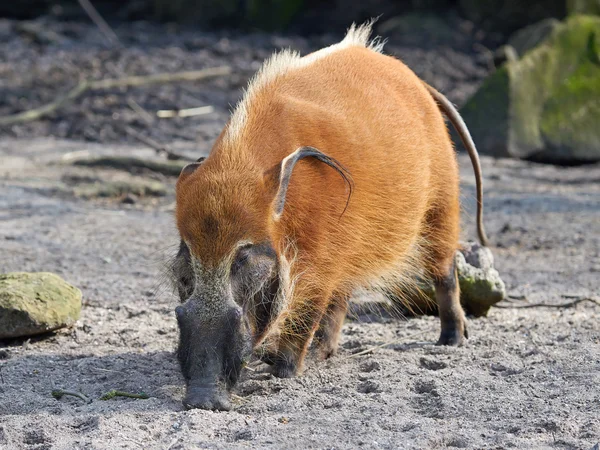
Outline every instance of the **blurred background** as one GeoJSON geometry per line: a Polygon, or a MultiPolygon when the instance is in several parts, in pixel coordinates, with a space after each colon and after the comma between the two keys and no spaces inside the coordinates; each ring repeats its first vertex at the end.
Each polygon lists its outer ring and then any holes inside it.
{"type": "Polygon", "coordinates": [[[600,0],[402,0],[67,0],[22,0],[0,3],[0,135],[17,138],[49,136],[94,142],[153,142],[154,147],[170,143],[197,153],[206,153],[228,117],[230,106],[236,103],[247,80],[274,50],[288,46],[305,53],[339,41],[349,24],[379,17],[374,31],[387,40],[386,52],[402,59],[421,77],[439,89],[461,108],[481,153],[565,165],[600,161],[599,101],[600,95],[600,0]],[[225,66],[223,74],[195,80],[85,89],[73,98],[68,94],[81,82],[197,70],[225,66]],[[40,114],[14,116],[54,102],[40,114]]]}

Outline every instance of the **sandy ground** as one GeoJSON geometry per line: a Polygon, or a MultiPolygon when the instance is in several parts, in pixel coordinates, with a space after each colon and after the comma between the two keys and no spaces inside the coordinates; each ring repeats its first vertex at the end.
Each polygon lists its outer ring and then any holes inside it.
{"type": "MultiPolygon", "coordinates": [[[[81,151],[91,154],[111,153],[155,157],[151,151],[122,144],[133,141],[116,126],[124,122],[162,142],[183,139],[172,147],[197,157],[207,151],[226,120],[228,107],[239,95],[239,88],[274,47],[292,46],[305,52],[340,38],[290,39],[266,35],[233,36],[159,29],[147,24],[124,25],[116,30],[126,48],[116,51],[101,47],[102,36],[90,25],[42,23],[66,38],[59,43],[35,44],[18,34],[14,22],[0,20],[0,115],[10,114],[48,102],[77,82],[79,76],[98,78],[198,68],[230,64],[235,76],[192,86],[169,86],[89,95],[42,121],[0,129],[0,271],[53,271],[83,290],[84,306],[78,326],[46,337],[0,343],[0,449],[19,449],[368,448],[446,448],[589,449],[600,441],[600,307],[586,302],[570,308],[493,309],[487,318],[469,320],[470,340],[462,349],[433,347],[439,331],[437,317],[402,320],[371,316],[344,325],[340,354],[323,364],[310,360],[302,377],[289,380],[272,379],[265,366],[253,364],[235,391],[234,412],[183,411],[183,385],[173,353],[176,344],[175,297],[162,281],[163,264],[178,246],[172,215],[174,180],[145,173],[131,175],[108,170],[78,168],[60,163],[63,155],[81,151]],[[72,195],[80,184],[152,179],[166,183],[169,193],[161,198],[98,199],[84,200],[72,195]],[[149,128],[131,110],[132,100],[149,110],[214,104],[216,111],[212,116],[161,123],[149,128]],[[149,400],[116,399],[88,404],[70,396],[57,401],[49,394],[54,387],[79,391],[95,399],[111,389],[149,393],[149,400]],[[363,356],[352,355],[384,343],[392,343],[363,356]]],[[[567,302],[561,295],[598,295],[600,275],[600,165],[565,169],[513,161],[484,159],[486,206],[485,219],[498,267],[511,295],[526,297],[520,302],[567,302]]],[[[387,49],[405,59],[416,72],[461,104],[488,72],[468,35],[466,43],[429,46],[392,38],[387,49]]],[[[474,182],[469,162],[461,154],[464,206],[464,239],[474,239],[474,182]]]]}
{"type": "MultiPolygon", "coordinates": [[[[162,263],[177,247],[172,215],[173,193],[159,199],[140,199],[130,206],[114,200],[81,200],[72,196],[68,180],[75,178],[108,180],[122,175],[110,170],[76,168],[60,163],[63,154],[83,150],[91,154],[113,152],[152,156],[148,150],[46,139],[0,141],[0,271],[54,271],[82,289],[85,307],[77,327],[47,337],[0,343],[0,449],[358,448],[548,448],[589,449],[600,441],[600,307],[586,302],[567,309],[493,309],[487,318],[469,320],[471,338],[463,348],[434,347],[439,325],[435,316],[403,320],[372,317],[361,322],[346,321],[340,354],[323,363],[310,360],[302,377],[288,380],[273,379],[264,365],[254,364],[235,391],[235,408],[232,412],[185,411],[182,406],[183,384],[173,352],[178,334],[173,312],[176,298],[161,282],[162,263]],[[49,394],[54,387],[80,391],[95,399],[110,389],[149,393],[149,400],[116,399],[88,404],[70,396],[57,401],[49,394]],[[352,354],[386,342],[393,343],[361,357],[352,354]]],[[[499,269],[512,295],[525,295],[528,302],[563,302],[562,294],[597,295],[600,276],[600,167],[561,168],[483,158],[486,180],[486,222],[499,269]]],[[[468,160],[462,155],[465,238],[473,237],[473,178],[468,160]]]]}

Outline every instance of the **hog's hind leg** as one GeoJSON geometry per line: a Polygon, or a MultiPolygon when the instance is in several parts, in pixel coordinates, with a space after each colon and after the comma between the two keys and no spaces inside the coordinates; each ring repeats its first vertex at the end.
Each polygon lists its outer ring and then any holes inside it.
{"type": "Polygon", "coordinates": [[[456,179],[456,183],[448,183],[440,200],[435,203],[435,207],[428,213],[426,221],[426,232],[424,233],[425,253],[426,268],[434,282],[436,298],[441,325],[441,333],[437,345],[461,345],[467,336],[465,315],[460,302],[460,291],[458,283],[455,262],[455,257],[458,247],[459,225],[459,204],[458,183],[456,179]]]}
{"type": "Polygon", "coordinates": [[[466,321],[464,317],[464,312],[460,303],[460,293],[454,259],[452,261],[446,274],[439,277],[434,277],[435,290],[441,324],[441,333],[438,341],[438,345],[460,345],[464,342],[464,338],[468,338],[468,334],[466,326],[466,321]]]}

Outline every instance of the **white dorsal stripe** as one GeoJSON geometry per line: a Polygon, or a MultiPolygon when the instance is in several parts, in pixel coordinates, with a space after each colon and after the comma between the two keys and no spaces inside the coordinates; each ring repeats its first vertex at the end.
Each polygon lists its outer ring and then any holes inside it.
{"type": "Polygon", "coordinates": [[[242,98],[233,111],[225,136],[225,140],[231,143],[241,135],[248,115],[249,106],[255,94],[262,88],[278,77],[284,75],[292,70],[306,66],[336,51],[350,47],[361,47],[370,49],[381,54],[385,42],[378,37],[370,40],[374,21],[372,20],[361,25],[357,26],[353,23],[342,41],[333,45],[319,50],[303,57],[296,51],[286,49],[276,53],[266,60],[254,77],[250,80],[242,98]]]}

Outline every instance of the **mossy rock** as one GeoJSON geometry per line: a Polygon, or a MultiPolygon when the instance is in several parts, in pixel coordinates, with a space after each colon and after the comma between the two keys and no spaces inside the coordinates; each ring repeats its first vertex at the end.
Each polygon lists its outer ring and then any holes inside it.
{"type": "Polygon", "coordinates": [[[568,14],[579,14],[596,15],[600,15],[600,0],[567,0],[567,10],[568,14]]]}
{"type": "Polygon", "coordinates": [[[516,61],[509,61],[487,79],[480,88],[461,110],[463,116],[481,153],[499,157],[514,157],[549,163],[568,164],[592,163],[600,160],[600,71],[600,17],[590,16],[572,16],[554,28],[547,38],[516,61]]]}
{"type": "Polygon", "coordinates": [[[521,57],[530,50],[536,47],[546,39],[561,25],[561,21],[553,18],[548,18],[525,27],[512,34],[507,43],[509,45],[515,49],[518,56],[521,57]]]}
{"type": "Polygon", "coordinates": [[[37,273],[15,272],[14,273],[0,274],[0,339],[13,338],[41,334],[61,328],[72,326],[78,319],[80,315],[82,295],[80,290],[66,282],[57,275],[50,273],[37,273]]]}
{"type": "MultiPolygon", "coordinates": [[[[493,256],[490,249],[472,242],[462,244],[460,249],[456,254],[455,260],[460,288],[460,301],[466,313],[476,317],[486,316],[491,307],[505,298],[506,294],[505,285],[494,265],[493,256]]],[[[433,282],[420,281],[417,290],[390,292],[388,296],[394,303],[402,305],[406,313],[419,314],[437,314],[437,307],[433,282]]]]}

